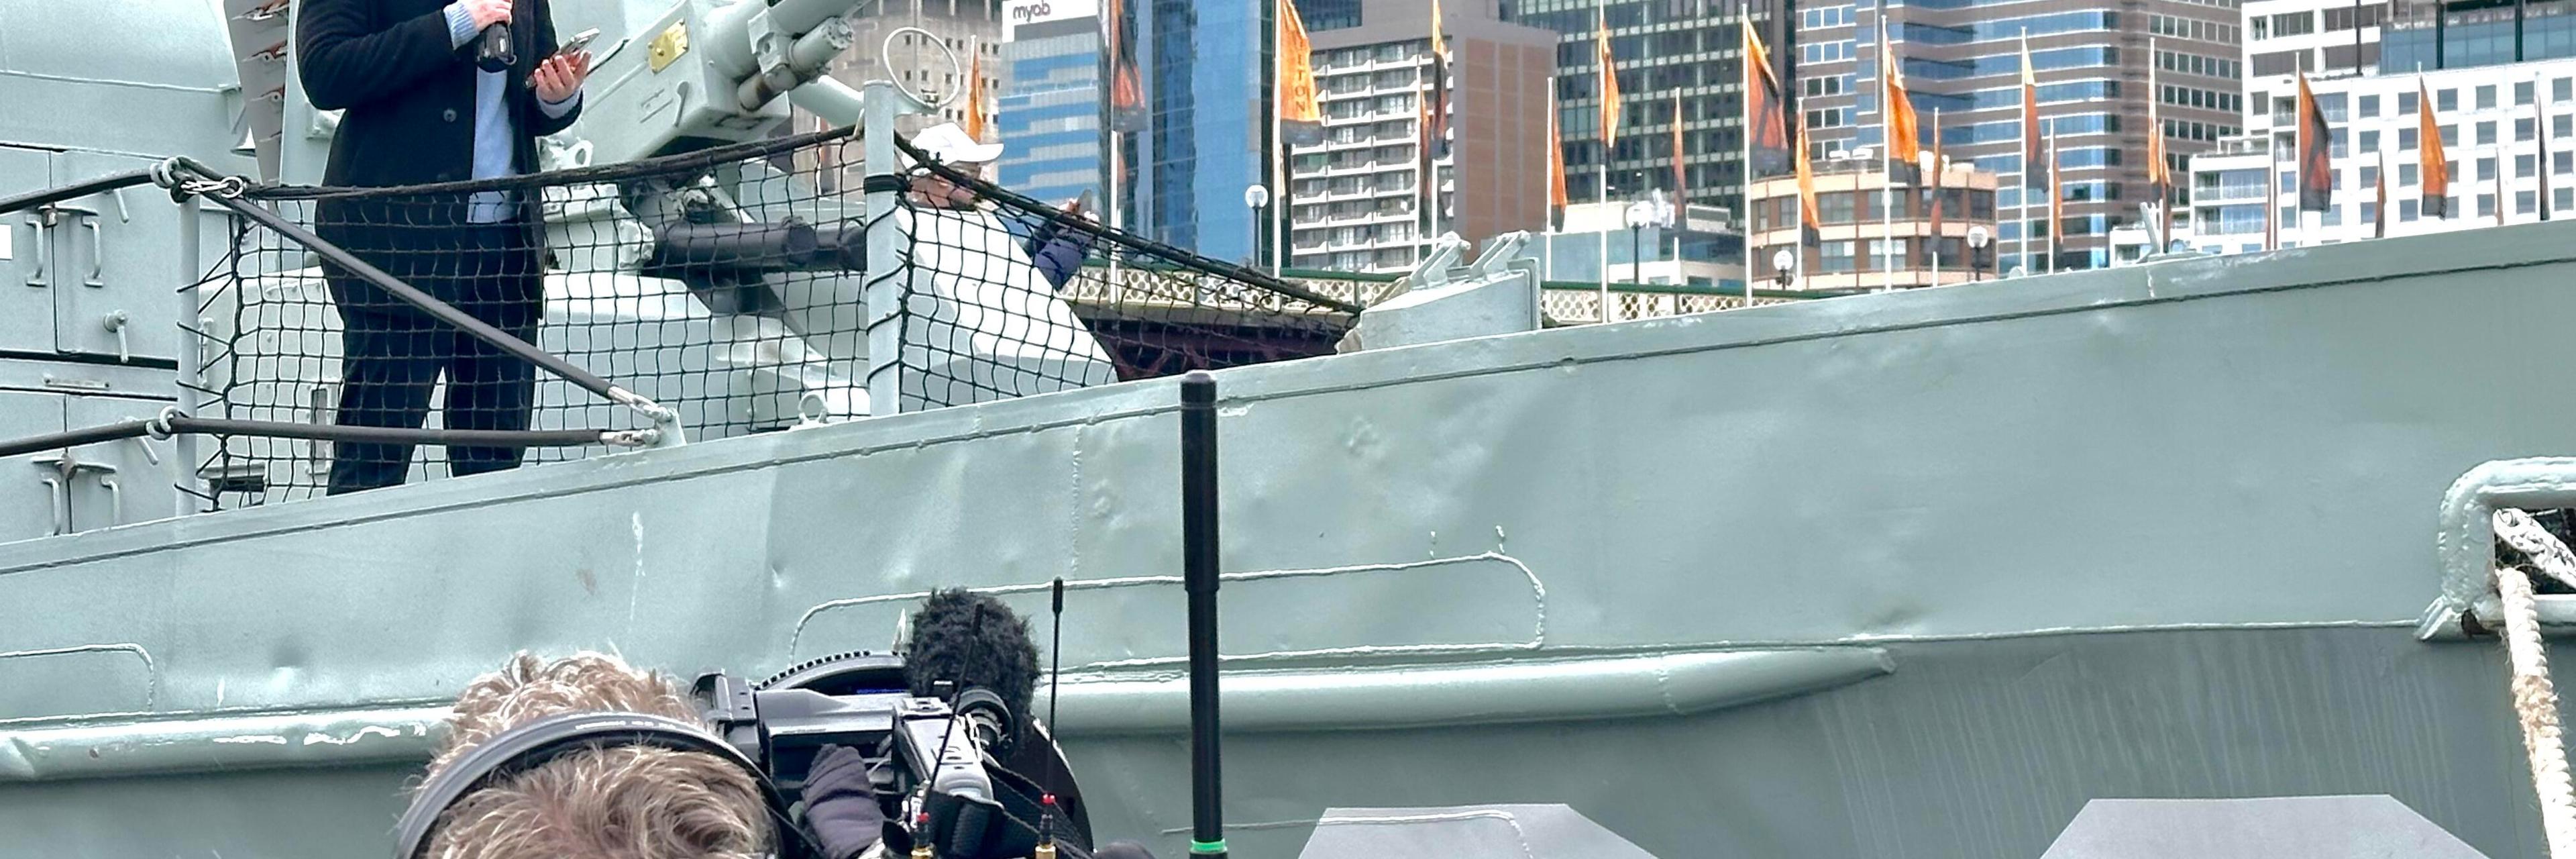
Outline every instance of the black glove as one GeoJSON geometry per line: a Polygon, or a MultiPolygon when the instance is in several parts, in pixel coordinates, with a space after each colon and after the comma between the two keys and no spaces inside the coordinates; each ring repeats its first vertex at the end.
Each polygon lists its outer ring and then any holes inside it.
{"type": "Polygon", "coordinates": [[[806,823],[827,859],[852,859],[880,841],[886,820],[874,794],[867,759],[857,750],[832,744],[821,748],[808,772],[803,790],[806,823]]]}

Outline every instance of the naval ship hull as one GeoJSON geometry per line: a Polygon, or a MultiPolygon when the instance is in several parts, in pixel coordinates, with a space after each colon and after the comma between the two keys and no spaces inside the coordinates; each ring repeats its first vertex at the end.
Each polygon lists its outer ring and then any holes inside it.
{"type": "MultiPolygon", "coordinates": [[[[2437,543],[2447,487],[2483,463],[2576,450],[2576,403],[2558,395],[2576,311],[2576,225],[2543,224],[1466,340],[1223,371],[1221,385],[1227,820],[1239,856],[1292,856],[1325,808],[1562,802],[1657,855],[2036,857],[2093,798],[2388,794],[2492,857],[2537,855],[2541,834],[2496,643],[2418,636],[2446,581],[2437,543]]],[[[442,699],[514,650],[608,649],[674,673],[763,671],[892,641],[904,604],[932,586],[992,587],[1033,614],[1051,577],[1068,578],[1061,723],[1097,829],[1182,855],[1190,816],[1183,703],[1176,386],[1166,379],[887,417],[0,545],[0,856],[343,856],[383,850],[442,699]]]]}

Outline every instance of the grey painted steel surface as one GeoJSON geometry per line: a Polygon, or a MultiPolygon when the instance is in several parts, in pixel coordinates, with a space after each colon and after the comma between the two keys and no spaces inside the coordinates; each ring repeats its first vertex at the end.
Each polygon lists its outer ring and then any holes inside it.
{"type": "MultiPolygon", "coordinates": [[[[2416,641],[2415,619],[2442,588],[2433,542],[2443,488],[2480,462],[2569,450],[2576,406],[2546,394],[2575,349],[2557,331],[2576,310],[2576,225],[2555,223],[1469,340],[1226,371],[1226,570],[1229,667],[1284,671],[1515,666],[1533,660],[1876,647],[1894,673],[1686,715],[1392,728],[1370,718],[1447,692],[1431,684],[1350,716],[1350,728],[1245,733],[1228,747],[1229,813],[1244,855],[1290,855],[1326,807],[1563,802],[1658,855],[2036,856],[2091,798],[2387,793],[2493,856],[2532,855],[2538,832],[2491,644],[2416,641]]],[[[104,725],[133,712],[168,721],[417,706],[449,694],[512,651],[614,647],[644,665],[753,672],[891,640],[904,595],[950,584],[1027,587],[1007,597],[1033,614],[1052,575],[1084,584],[1069,596],[1065,661],[1084,681],[1169,681],[1180,653],[1174,390],[1149,382],[903,415],[0,546],[0,652],[46,652],[0,659],[0,733],[104,725]]],[[[0,783],[2,854],[344,855],[383,843],[404,769],[352,760],[351,767],[0,783]]],[[[1186,827],[1186,744],[1149,729],[1073,734],[1073,757],[1104,831],[1176,840],[1186,827]]]]}
{"type": "Polygon", "coordinates": [[[2200,859],[2488,859],[2483,855],[2392,798],[2382,795],[2207,799],[2109,799],[2090,802],[2042,859],[2165,859],[2179,856],[2200,859]]]}

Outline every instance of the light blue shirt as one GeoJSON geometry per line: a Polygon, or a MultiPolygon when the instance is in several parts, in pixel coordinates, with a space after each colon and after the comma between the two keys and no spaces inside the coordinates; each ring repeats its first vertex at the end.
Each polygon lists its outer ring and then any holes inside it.
{"type": "MultiPolygon", "coordinates": [[[[508,80],[506,72],[483,71],[477,74],[471,178],[478,180],[514,176],[520,173],[515,162],[514,131],[506,100],[508,80]]],[[[478,193],[469,202],[468,221],[480,224],[496,223],[507,219],[512,200],[499,191],[478,193]]],[[[455,48],[461,49],[481,33],[461,3],[451,3],[443,9],[455,48]]],[[[559,118],[569,113],[580,101],[579,91],[563,102],[540,102],[540,108],[548,118],[559,118]]]]}

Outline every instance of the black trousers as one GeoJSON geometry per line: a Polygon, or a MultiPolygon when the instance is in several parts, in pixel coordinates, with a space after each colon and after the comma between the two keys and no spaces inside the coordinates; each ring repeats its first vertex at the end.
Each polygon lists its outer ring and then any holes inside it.
{"type": "MultiPolygon", "coordinates": [[[[436,319],[366,282],[333,268],[325,276],[342,321],[342,384],[336,422],[344,426],[420,428],[426,420],[436,383],[445,378],[443,425],[446,429],[525,430],[533,407],[534,367],[436,319]]],[[[536,231],[526,223],[405,228],[397,239],[372,248],[350,248],[357,255],[409,284],[521,340],[534,343],[542,313],[542,272],[536,231]]],[[[327,488],[334,495],[403,483],[415,447],[411,444],[337,443],[327,488]]],[[[449,472],[458,476],[514,468],[520,464],[524,448],[448,445],[449,472]]]]}

